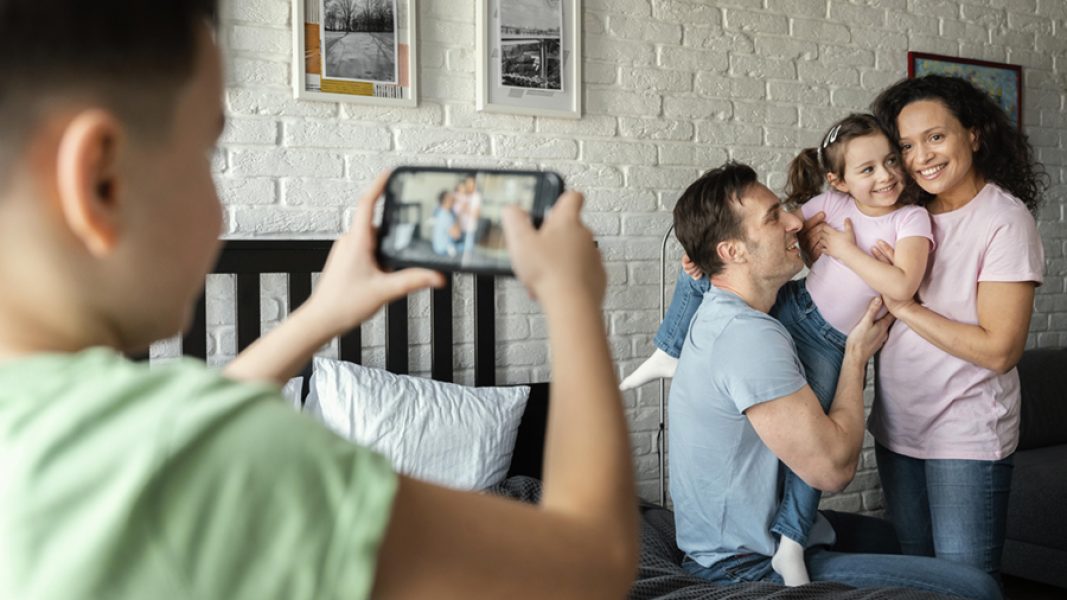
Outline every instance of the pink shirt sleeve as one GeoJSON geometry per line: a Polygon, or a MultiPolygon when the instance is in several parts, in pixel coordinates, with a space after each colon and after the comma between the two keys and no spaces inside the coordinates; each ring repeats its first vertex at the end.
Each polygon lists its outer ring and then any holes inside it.
{"type": "Polygon", "coordinates": [[[840,203],[832,202],[833,191],[826,191],[813,197],[801,205],[801,214],[806,221],[820,211],[825,213],[828,221],[834,210],[838,207],[840,203]]]}
{"type": "Polygon", "coordinates": [[[1044,265],[1044,252],[1034,219],[1023,206],[1019,205],[1004,212],[995,227],[989,244],[980,264],[978,277],[978,281],[1003,282],[1012,282],[1033,281],[1040,285],[1043,281],[1044,265]]]}
{"type": "Polygon", "coordinates": [[[933,251],[935,244],[931,222],[928,211],[924,208],[916,206],[907,206],[898,210],[900,217],[896,226],[897,241],[909,237],[922,237],[927,239],[931,242],[929,251],[933,251]]]}

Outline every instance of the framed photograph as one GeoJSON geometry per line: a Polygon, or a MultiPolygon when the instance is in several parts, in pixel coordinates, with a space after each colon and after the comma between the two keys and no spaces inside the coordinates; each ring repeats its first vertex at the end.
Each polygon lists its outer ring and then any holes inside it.
{"type": "Polygon", "coordinates": [[[477,109],[483,111],[570,118],[581,118],[581,0],[477,0],[477,109]]]}
{"type": "Polygon", "coordinates": [[[295,96],[300,99],[350,102],[414,107],[417,103],[416,62],[416,0],[293,0],[294,44],[293,86],[295,96]]]}
{"type": "Polygon", "coordinates": [[[1022,125],[1022,66],[916,52],[908,52],[908,77],[912,78],[930,74],[954,76],[966,79],[989,94],[1006,112],[1019,129],[1022,125]]]}

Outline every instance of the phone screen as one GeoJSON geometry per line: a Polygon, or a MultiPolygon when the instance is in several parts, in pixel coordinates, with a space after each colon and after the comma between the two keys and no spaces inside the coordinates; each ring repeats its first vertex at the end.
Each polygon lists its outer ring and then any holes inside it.
{"type": "Polygon", "coordinates": [[[505,206],[516,205],[531,214],[537,224],[544,205],[540,200],[545,193],[558,195],[561,185],[548,185],[559,180],[558,175],[535,172],[474,171],[438,169],[403,168],[396,170],[388,183],[379,251],[386,264],[424,266],[441,270],[501,273],[510,273],[511,267],[505,244],[501,218],[505,206]]]}

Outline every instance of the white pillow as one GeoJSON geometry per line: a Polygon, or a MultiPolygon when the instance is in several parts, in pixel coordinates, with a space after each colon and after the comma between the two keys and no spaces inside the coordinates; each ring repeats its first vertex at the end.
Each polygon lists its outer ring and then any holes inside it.
{"type": "Polygon", "coordinates": [[[286,400],[297,410],[301,410],[301,397],[303,381],[303,377],[295,377],[290,379],[281,390],[281,393],[286,400]]]}
{"type": "Polygon", "coordinates": [[[387,456],[397,472],[419,479],[458,489],[477,490],[497,484],[505,478],[510,464],[519,425],[530,390],[528,386],[475,388],[418,377],[404,376],[333,359],[316,357],[304,411],[340,435],[387,456]]]}

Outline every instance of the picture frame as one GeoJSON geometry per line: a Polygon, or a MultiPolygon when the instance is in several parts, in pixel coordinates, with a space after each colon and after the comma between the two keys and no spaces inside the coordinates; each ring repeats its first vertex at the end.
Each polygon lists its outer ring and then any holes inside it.
{"type": "Polygon", "coordinates": [[[1023,87],[1022,66],[980,60],[947,56],[918,52],[908,52],[908,78],[914,78],[929,74],[936,74],[962,77],[990,94],[994,101],[1004,109],[1017,128],[1021,129],[1023,113],[1022,95],[1023,87]]]}
{"type": "Polygon", "coordinates": [[[296,99],[408,107],[416,107],[418,100],[417,69],[417,0],[293,0],[293,91],[296,99]]]}
{"type": "Polygon", "coordinates": [[[478,111],[579,119],[582,111],[581,42],[581,0],[476,0],[476,52],[477,58],[476,89],[476,107],[478,111]]]}

